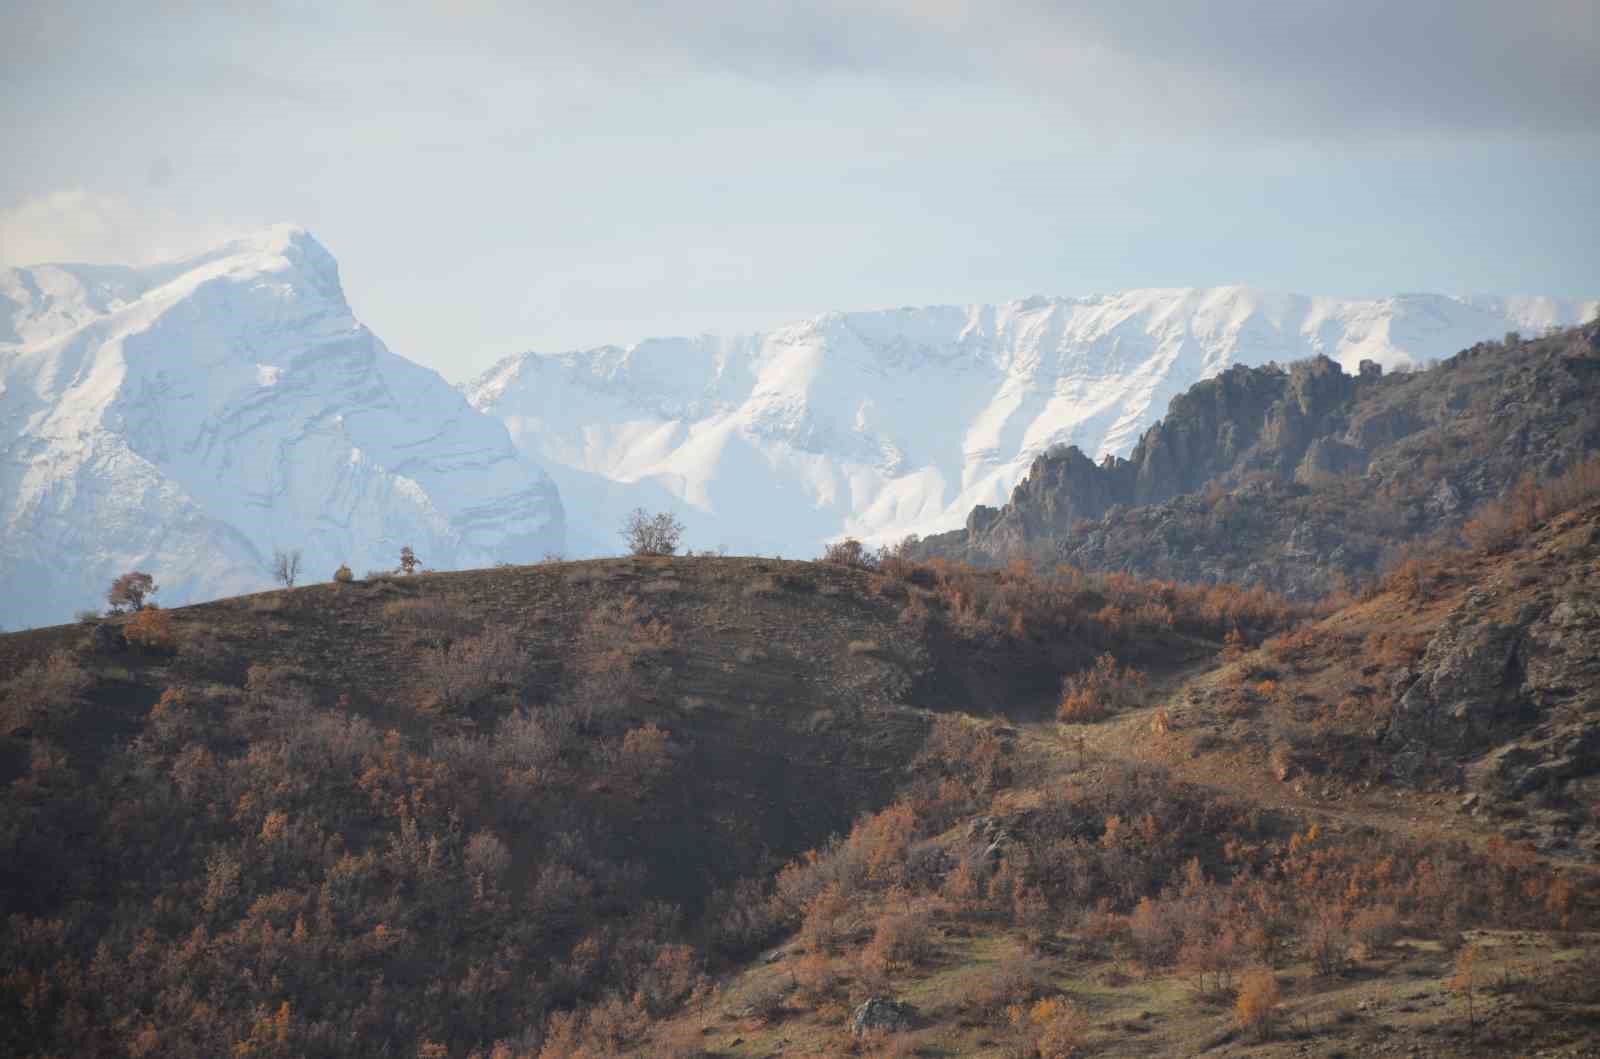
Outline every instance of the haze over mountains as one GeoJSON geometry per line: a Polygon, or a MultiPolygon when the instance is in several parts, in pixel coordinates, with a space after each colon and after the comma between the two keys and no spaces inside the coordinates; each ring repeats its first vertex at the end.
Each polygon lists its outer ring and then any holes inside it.
{"type": "Polygon", "coordinates": [[[834,314],[745,337],[648,340],[629,347],[512,356],[461,388],[391,352],[351,314],[332,257],[304,230],[282,225],[186,260],[148,268],[66,265],[0,271],[0,622],[9,627],[66,620],[75,609],[97,606],[112,576],[135,567],[154,573],[169,604],[265,587],[273,548],[304,548],[308,577],[325,579],[341,561],[357,569],[391,566],[402,543],[438,569],[616,550],[619,517],[630,507],[671,508],[687,523],[690,547],[807,557],[842,533],[881,542],[958,527],[976,504],[1002,504],[1040,451],[1069,442],[1096,456],[1126,453],[1174,395],[1230,366],[1329,354],[1351,368],[1369,357],[1390,368],[1442,356],[1510,329],[1537,330],[1590,317],[1599,302],[1416,294],[1356,301],[1232,288],[1133,291],[1096,297],[834,314]]]}
{"type": "Polygon", "coordinates": [[[1036,297],[999,305],[945,306],[830,314],[765,333],[737,338],[672,338],[554,355],[528,354],[507,358],[464,389],[475,407],[504,419],[519,447],[550,469],[568,502],[569,536],[578,552],[611,548],[622,511],[638,502],[658,505],[678,500],[693,541],[742,553],[810,555],[823,539],[849,533],[874,544],[959,527],[976,504],[1001,505],[1041,451],[1070,443],[1097,457],[1126,454],[1176,394],[1234,364],[1257,365],[1327,354],[1354,370],[1367,358],[1391,368],[1441,357],[1512,328],[1537,329],[1587,318],[1597,303],[1542,298],[1456,298],[1427,294],[1352,300],[1221,288],[1145,290],[1074,299],[1036,297]]]}
{"type": "Polygon", "coordinates": [[[540,469],[519,456],[500,424],[473,411],[439,375],[394,354],[350,314],[333,259],[308,233],[281,225],[191,259],[146,269],[67,265],[0,271],[0,597],[0,622],[10,627],[68,620],[76,609],[102,606],[108,580],[134,567],[154,574],[169,605],[265,587],[274,548],[303,549],[307,576],[325,580],[342,561],[357,569],[392,565],[403,543],[441,568],[533,560],[562,542],[562,510],[556,489],[540,469]]]}

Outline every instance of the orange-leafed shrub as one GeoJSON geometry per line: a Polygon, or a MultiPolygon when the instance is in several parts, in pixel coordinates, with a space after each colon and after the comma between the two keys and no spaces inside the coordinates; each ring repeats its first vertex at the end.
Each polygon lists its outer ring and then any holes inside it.
{"type": "Polygon", "coordinates": [[[137,612],[143,609],[149,596],[154,594],[159,590],[150,574],[139,571],[131,571],[120,576],[114,580],[107,594],[107,600],[114,614],[129,610],[137,612]]]}
{"type": "Polygon", "coordinates": [[[129,643],[146,651],[157,653],[170,653],[176,649],[176,635],[170,613],[151,604],[136,613],[124,626],[123,633],[129,643]]]}
{"type": "Polygon", "coordinates": [[[1087,1020],[1070,1002],[1058,997],[1037,1000],[1031,1007],[1013,1005],[1007,1009],[1006,1018],[1011,1038],[1011,1054],[1028,1059],[1066,1059],[1077,1051],[1087,1029],[1087,1020]]]}
{"type": "Polygon", "coordinates": [[[883,973],[923,962],[932,954],[934,947],[933,929],[926,902],[913,902],[904,892],[891,891],[887,897],[886,906],[875,924],[873,940],[863,951],[861,959],[864,968],[875,973],[883,973]]]}
{"type": "Polygon", "coordinates": [[[1069,723],[1088,723],[1103,719],[1115,711],[1137,705],[1145,684],[1144,673],[1131,667],[1119,668],[1115,657],[1108,653],[1100,656],[1093,667],[1081,673],[1065,678],[1057,712],[1059,720],[1069,723]]]}
{"type": "Polygon", "coordinates": [[[1271,1037],[1276,1016],[1276,1009],[1281,999],[1281,994],[1275,977],[1269,969],[1264,968],[1251,971],[1244,976],[1235,1005],[1235,1019],[1240,1028],[1252,1032],[1262,1041],[1271,1037]]]}

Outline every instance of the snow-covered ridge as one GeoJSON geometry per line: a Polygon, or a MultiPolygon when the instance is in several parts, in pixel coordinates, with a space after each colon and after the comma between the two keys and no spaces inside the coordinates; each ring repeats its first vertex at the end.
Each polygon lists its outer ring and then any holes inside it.
{"type": "Polygon", "coordinates": [[[67,620],[75,609],[98,606],[112,576],[136,567],[154,574],[168,604],[267,587],[272,550],[302,548],[309,577],[324,579],[343,561],[358,570],[392,565],[403,543],[438,568],[532,559],[563,544],[563,515],[556,488],[539,467],[517,452],[501,423],[476,412],[440,376],[391,353],[348,310],[333,257],[303,229],[286,225],[271,228],[195,257],[145,269],[60,264],[0,271],[0,623],[9,627],[67,620]]]}
{"type": "Polygon", "coordinates": [[[672,508],[688,525],[690,546],[808,557],[842,533],[880,542],[959,526],[975,504],[1001,504],[1040,451],[1067,442],[1096,455],[1126,452],[1176,393],[1230,365],[1330,354],[1351,367],[1368,357],[1391,367],[1436,357],[1516,328],[1531,332],[1593,315],[1596,301],[1426,295],[1350,300],[1226,288],[1130,291],[1100,296],[836,313],[747,336],[653,339],[632,346],[510,357],[461,390],[390,351],[351,315],[332,256],[302,228],[271,227],[192,258],[152,267],[53,265],[0,271],[0,625],[66,620],[76,608],[96,606],[112,576],[136,567],[155,573],[169,604],[265,587],[273,548],[304,548],[308,576],[324,578],[342,561],[359,571],[390,566],[404,543],[437,568],[531,559],[566,546],[570,554],[618,550],[617,527],[629,507],[672,508]]]}
{"type": "Polygon", "coordinates": [[[848,533],[876,543],[958,527],[976,504],[1001,504],[1038,454],[1055,443],[1075,444],[1096,456],[1126,453],[1177,393],[1231,365],[1295,360],[1323,352],[1354,370],[1364,358],[1395,368],[1443,356],[1509,330],[1575,323],[1593,314],[1600,302],[1411,294],[1375,299],[1342,299],[1224,287],[1138,290],[1080,298],[1030,298],[997,305],[942,306],[831,314],[751,336],[652,339],[630,346],[509,357],[463,388],[474,406],[504,419],[519,447],[548,467],[567,499],[577,548],[614,548],[609,531],[633,504],[675,507],[697,545],[803,556],[815,554],[824,540],[848,533]]]}

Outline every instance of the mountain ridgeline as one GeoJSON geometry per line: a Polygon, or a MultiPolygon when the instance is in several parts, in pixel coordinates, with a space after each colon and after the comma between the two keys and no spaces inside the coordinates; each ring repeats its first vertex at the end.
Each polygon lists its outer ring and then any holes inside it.
{"type": "Polygon", "coordinates": [[[988,564],[1023,557],[1171,579],[1264,585],[1291,595],[1311,596],[1377,572],[1398,544],[1462,525],[1478,504],[1506,493],[1525,473],[1550,477],[1600,447],[1600,323],[1531,339],[1479,343],[1427,370],[1386,375],[1369,361],[1354,376],[1323,356],[1287,366],[1233,367],[1174,398],[1166,415],[1144,434],[1127,459],[1111,456],[1097,464],[1073,446],[1040,455],[1003,508],[976,506],[963,529],[908,542],[907,553],[988,564]]]}
{"type": "Polygon", "coordinates": [[[1043,458],[1007,507],[975,517],[962,556],[1062,555],[1078,565],[1008,562],[1002,569],[841,548],[820,562],[660,554],[357,577],[169,609],[120,593],[115,613],[0,637],[0,1055],[706,1059],[800,1054],[1001,1059],[1208,1054],[1251,1036],[1254,1055],[1327,1054],[1582,1054],[1593,1041],[1600,982],[1600,459],[1596,459],[1600,327],[1477,347],[1426,373],[1348,375],[1330,360],[1226,372],[1183,395],[1128,459],[1043,458]],[[1468,548],[1435,539],[1358,593],[1291,601],[1264,584],[1308,594],[1379,561],[1385,544],[1460,524],[1468,548]],[[1253,581],[1253,586],[1168,581],[1168,569],[1253,581]]]}
{"type": "MultiPolygon", "coordinates": [[[[277,551],[303,551],[307,576],[386,568],[405,544],[436,571],[615,551],[617,526],[633,507],[673,511],[696,547],[766,555],[812,555],[847,534],[873,546],[958,528],[975,505],[1000,505],[1042,452],[1069,442],[1094,456],[1123,456],[1174,396],[1228,369],[1328,355],[1352,371],[1367,358],[1390,370],[1439,358],[1505,331],[1573,324],[1595,312],[1595,300],[1414,294],[1356,300],[1269,292],[1240,286],[1132,290],[1093,296],[831,313],[751,335],[648,339],[625,346],[511,356],[459,388],[389,349],[346,303],[335,257],[302,227],[280,224],[179,261],[136,267],[66,264],[0,269],[0,626],[46,625],[102,603],[106,583],[130,569],[151,573],[169,607],[267,587],[277,551]]],[[[1182,468],[1183,451],[1160,477],[1211,475],[1213,467],[1182,468]]]]}

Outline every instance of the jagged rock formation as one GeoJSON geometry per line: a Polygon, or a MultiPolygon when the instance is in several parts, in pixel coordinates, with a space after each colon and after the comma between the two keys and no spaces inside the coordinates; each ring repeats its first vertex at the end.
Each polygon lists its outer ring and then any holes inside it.
{"type": "MultiPolygon", "coordinates": [[[[610,551],[623,513],[635,506],[674,508],[696,548],[723,545],[736,552],[817,555],[824,541],[849,534],[873,545],[960,527],[976,505],[999,506],[1042,454],[1059,445],[1076,445],[1092,459],[1124,455],[1171,401],[1197,382],[1237,368],[1328,356],[1352,371],[1419,364],[1515,328],[1577,322],[1594,305],[1545,299],[1467,300],[1420,293],[1365,301],[1221,288],[1136,290],[1082,298],[1030,298],[999,304],[834,313],[750,336],[652,339],[630,346],[509,357],[463,389],[476,407],[504,419],[518,445],[551,471],[568,503],[575,551],[610,551]]],[[[1219,469],[1206,464],[1207,426],[1197,422],[1198,437],[1171,437],[1125,488],[1138,504],[1183,492],[1219,469]]],[[[1273,385],[1236,373],[1208,413],[1223,423],[1273,385]]],[[[1318,384],[1341,389],[1350,384],[1327,371],[1301,381],[1308,404],[1325,401],[1318,384]]],[[[1257,425],[1293,434],[1315,429],[1286,409],[1283,423],[1257,425]]],[[[1344,467],[1348,454],[1330,450],[1314,466],[1344,467]]]]}
{"type": "Polygon", "coordinates": [[[1146,432],[1127,459],[1108,458],[1096,465],[1077,449],[1057,449],[1039,458],[1003,508],[975,507],[963,530],[912,543],[912,554],[939,554],[981,563],[1022,556],[1179,579],[1255,583],[1300,595],[1321,593],[1345,578],[1371,575],[1387,550],[1409,538],[1457,525],[1483,500],[1500,495],[1525,472],[1553,473],[1600,447],[1600,326],[1592,325],[1512,346],[1482,342],[1429,371],[1384,375],[1367,365],[1354,376],[1321,356],[1289,367],[1231,368],[1174,399],[1167,416],[1146,432]]]}
{"type": "Polygon", "coordinates": [[[1235,481],[1254,472],[1291,480],[1303,472],[1319,474],[1332,467],[1366,466],[1360,449],[1328,436],[1340,427],[1361,386],[1376,384],[1371,376],[1359,380],[1344,374],[1337,362],[1319,356],[1284,371],[1274,365],[1256,369],[1237,366],[1173,399],[1168,415],[1150,428],[1127,459],[1108,457],[1096,465],[1074,446],[1041,457],[1004,509],[977,507],[967,521],[969,540],[981,539],[989,552],[1024,549],[1030,540],[1070,531],[1078,521],[1099,519],[1114,507],[1155,504],[1197,490],[1213,480],[1235,481]]]}

